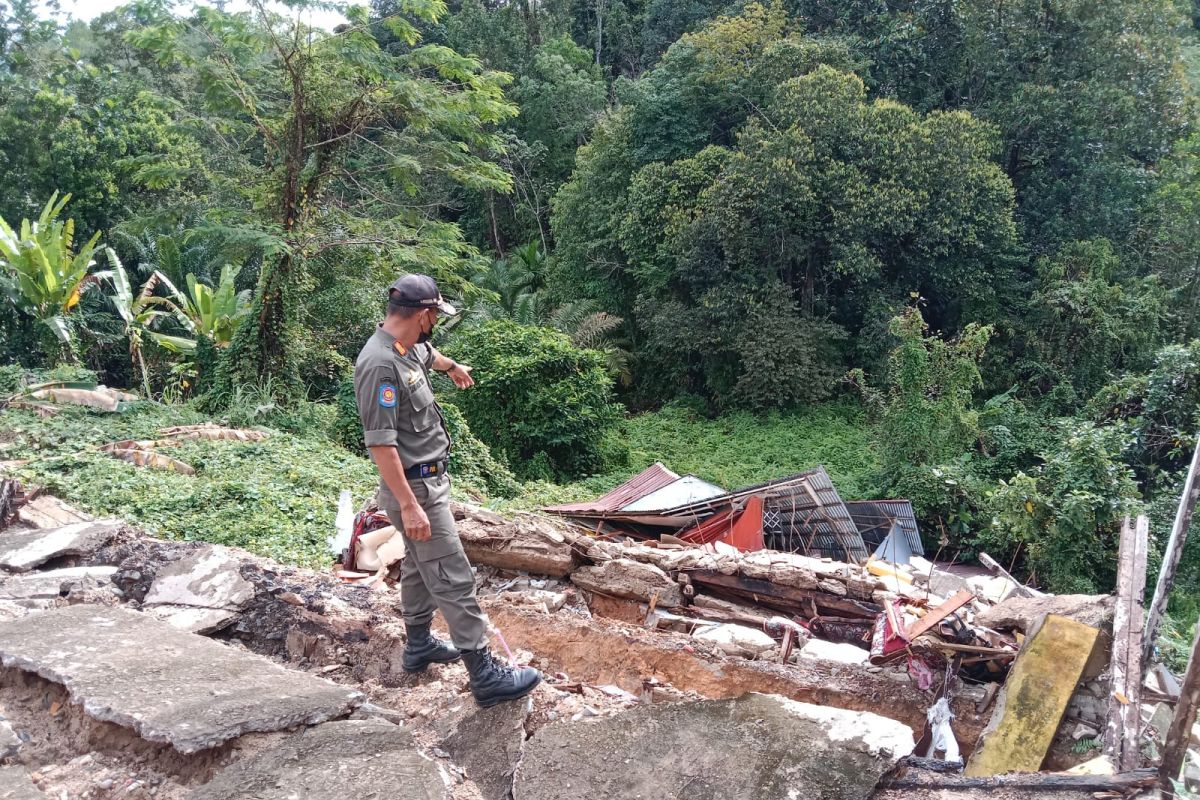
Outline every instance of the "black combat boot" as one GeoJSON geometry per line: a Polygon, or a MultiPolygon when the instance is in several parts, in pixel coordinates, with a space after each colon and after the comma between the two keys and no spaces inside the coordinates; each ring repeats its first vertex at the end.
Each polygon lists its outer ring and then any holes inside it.
{"type": "Polygon", "coordinates": [[[477,650],[462,650],[463,660],[468,669],[470,688],[478,706],[486,708],[504,701],[519,699],[530,693],[541,682],[541,674],[531,667],[514,668],[498,661],[493,657],[488,648],[485,647],[477,650]]]}
{"type": "Polygon", "coordinates": [[[406,625],[407,644],[403,652],[403,667],[406,672],[417,673],[425,671],[430,664],[451,662],[460,659],[460,652],[452,646],[441,641],[430,633],[430,625],[406,625]]]}

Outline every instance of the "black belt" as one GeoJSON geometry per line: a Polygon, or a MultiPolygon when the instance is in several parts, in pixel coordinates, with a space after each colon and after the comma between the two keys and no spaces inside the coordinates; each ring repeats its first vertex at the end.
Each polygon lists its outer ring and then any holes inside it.
{"type": "Polygon", "coordinates": [[[407,468],[404,473],[406,479],[412,480],[438,476],[446,472],[447,468],[447,461],[444,460],[436,462],[419,463],[407,468]]]}

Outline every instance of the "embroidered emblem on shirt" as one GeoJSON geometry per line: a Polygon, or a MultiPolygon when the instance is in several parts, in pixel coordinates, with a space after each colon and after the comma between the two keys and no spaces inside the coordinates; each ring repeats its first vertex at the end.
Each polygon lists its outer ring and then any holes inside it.
{"type": "Polygon", "coordinates": [[[378,395],[378,401],[380,406],[386,408],[391,408],[395,406],[397,402],[397,393],[396,388],[391,382],[385,382],[380,385],[378,395]]]}
{"type": "Polygon", "coordinates": [[[423,378],[422,374],[418,372],[409,372],[407,379],[408,386],[419,386],[423,378]]]}

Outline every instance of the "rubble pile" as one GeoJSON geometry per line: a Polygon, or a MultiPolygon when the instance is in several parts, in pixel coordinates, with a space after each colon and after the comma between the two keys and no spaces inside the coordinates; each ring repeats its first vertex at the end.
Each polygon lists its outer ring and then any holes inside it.
{"type": "Polygon", "coordinates": [[[738,548],[726,542],[596,533],[534,513],[504,517],[474,506],[454,506],[465,548],[477,569],[482,605],[499,632],[495,650],[541,669],[548,678],[526,701],[480,710],[473,706],[461,664],[437,665],[421,677],[403,673],[399,592],[380,582],[367,586],[203,543],[157,541],[116,520],[97,520],[44,496],[18,506],[15,521],[0,537],[0,796],[157,799],[372,796],[402,783],[413,797],[461,800],[558,797],[715,796],[828,800],[913,798],[1040,797],[1081,800],[1099,791],[1124,796],[1154,782],[1142,771],[1084,775],[1033,773],[1020,782],[992,777],[1007,748],[1039,767],[1069,765],[1097,754],[1072,752],[1102,726],[1104,647],[1113,604],[1103,599],[1035,597],[1005,576],[962,576],[912,556],[907,564],[738,548]],[[1017,677],[1039,682],[1057,670],[1056,690],[1040,708],[1037,747],[1020,745],[1027,732],[1009,712],[1023,703],[1017,677]]]}

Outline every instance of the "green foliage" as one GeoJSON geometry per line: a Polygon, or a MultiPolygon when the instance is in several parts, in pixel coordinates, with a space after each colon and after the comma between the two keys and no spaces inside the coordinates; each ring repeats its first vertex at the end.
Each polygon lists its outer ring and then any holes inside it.
{"type": "Polygon", "coordinates": [[[867,2],[862,0],[833,4],[812,0],[796,0],[793,7],[817,31],[853,38],[856,50],[872,60],[868,81],[883,94],[922,109],[963,109],[998,126],[1002,145],[999,161],[1015,186],[1018,203],[1017,215],[1035,253],[1053,252],[1060,243],[1106,236],[1123,242],[1136,218],[1131,212],[1153,188],[1153,165],[1190,126],[1192,107],[1180,57],[1181,5],[1173,0],[1114,0],[1102,3],[1066,0],[1050,8],[1037,0],[1020,0],[1001,6],[980,0],[956,3],[867,2]]]}
{"type": "Polygon", "coordinates": [[[576,476],[604,471],[611,456],[606,450],[621,412],[612,401],[612,385],[601,353],[575,348],[565,335],[551,329],[528,327],[505,321],[492,321],[457,331],[447,354],[473,367],[476,385],[455,398],[473,432],[505,457],[519,478],[576,476]]]}
{"type": "Polygon", "coordinates": [[[750,5],[740,16],[723,18],[671,48],[660,67],[626,90],[626,105],[580,157],[579,170],[556,198],[558,287],[600,299],[614,314],[636,320],[645,344],[636,360],[638,381],[649,378],[652,397],[666,384],[705,394],[722,406],[780,407],[822,399],[843,367],[837,339],[857,333],[877,297],[895,300],[916,292],[927,298],[934,321],[952,330],[996,303],[993,287],[1008,271],[1015,241],[1011,185],[991,159],[995,132],[964,113],[921,115],[892,101],[868,101],[862,79],[840,68],[848,59],[829,44],[813,42],[794,31],[781,9],[750,5]]]}
{"type": "Polygon", "coordinates": [[[1187,344],[1167,345],[1156,354],[1152,367],[1148,372],[1128,374],[1108,385],[1095,395],[1085,410],[1087,416],[1102,424],[1118,427],[1127,435],[1126,462],[1132,465],[1145,486],[1155,488],[1160,473],[1180,473],[1189,463],[1197,432],[1200,428],[1200,339],[1187,344]]]}
{"type": "Polygon", "coordinates": [[[288,563],[319,567],[329,563],[324,542],[332,532],[339,491],[350,488],[357,504],[373,494],[377,478],[370,462],[331,445],[326,439],[277,433],[260,442],[210,441],[183,442],[163,449],[165,453],[196,467],[195,477],[147,469],[116,460],[94,449],[99,445],[126,438],[152,438],[160,427],[201,422],[207,420],[192,409],[143,404],[128,413],[101,418],[83,409],[68,408],[51,419],[41,420],[31,413],[11,410],[0,412],[6,435],[5,458],[37,458],[17,475],[97,515],[120,516],[158,536],[174,539],[207,541],[240,547],[288,563]]]}
{"type": "Polygon", "coordinates": [[[1090,397],[1120,371],[1145,368],[1161,338],[1166,300],[1156,276],[1121,284],[1118,279],[1122,263],[1107,239],[1088,242],[1074,242],[1064,246],[1054,258],[1041,258],[1037,264],[1037,283],[1026,319],[1028,344],[1027,369],[1033,373],[1033,391],[1051,397],[1062,410],[1073,410],[1078,398],[1090,397]]]}
{"type": "Polygon", "coordinates": [[[735,488],[756,484],[766,479],[798,473],[819,464],[824,465],[845,500],[878,496],[876,482],[878,466],[869,424],[861,408],[847,403],[831,403],[802,410],[761,414],[735,412],[711,419],[703,414],[695,397],[670,404],[659,410],[627,418],[619,426],[619,438],[628,444],[628,468],[564,485],[535,481],[525,483],[521,494],[511,505],[522,508],[536,508],[546,505],[591,499],[609,490],[656,461],[661,461],[680,474],[694,474],[724,487],[735,488]]]}
{"type": "MultiPolygon", "coordinates": [[[[950,340],[928,334],[928,328],[918,308],[911,308],[893,320],[890,329],[897,342],[888,359],[887,388],[881,393],[867,388],[867,397],[878,410],[880,418],[880,445],[886,473],[910,467],[941,464],[972,449],[980,434],[978,414],[973,408],[972,393],[982,385],[978,365],[992,331],[989,327],[968,326],[960,337],[950,340]]],[[[865,386],[861,370],[850,375],[859,386],[865,386]]]]}
{"type": "Polygon", "coordinates": [[[32,317],[57,338],[58,346],[47,345],[47,356],[55,362],[64,351],[69,358],[74,358],[74,344],[69,315],[79,302],[81,292],[97,277],[89,273],[95,264],[93,257],[99,237],[99,232],[76,250],[74,242],[74,219],[60,220],[59,215],[70,199],[70,194],[60,198],[54,193],[35,222],[24,218],[16,231],[0,217],[0,289],[17,310],[32,317]]]}
{"type": "Polygon", "coordinates": [[[421,45],[420,25],[433,25],[446,9],[438,3],[406,4],[386,22],[390,32],[408,45],[401,54],[386,51],[372,34],[364,8],[350,8],[353,24],[337,35],[305,27],[301,19],[274,15],[263,7],[244,15],[198,5],[190,20],[169,17],[129,31],[125,38],[147,60],[187,78],[167,88],[179,103],[179,122],[202,131],[215,157],[196,176],[214,186],[213,225],[227,231],[231,225],[247,225],[264,238],[264,256],[250,310],[233,338],[218,375],[218,387],[227,394],[238,383],[254,384],[271,375],[283,398],[297,395],[301,329],[300,291],[307,257],[334,247],[390,245],[377,253],[394,271],[420,269],[444,280],[447,288],[464,289],[464,275],[476,255],[455,224],[431,218],[427,212],[445,202],[434,189],[444,182],[474,190],[508,191],[512,181],[493,160],[504,148],[494,126],[517,113],[501,91],[509,78],[440,44],[421,45]]]}
{"type": "Polygon", "coordinates": [[[215,288],[198,281],[193,273],[188,273],[186,278],[187,294],[181,292],[164,279],[164,283],[172,293],[167,302],[186,329],[195,336],[208,338],[218,347],[228,346],[231,342],[238,323],[249,313],[250,290],[236,291],[235,283],[239,268],[226,263],[221,269],[219,281],[215,288]]]}
{"type": "Polygon", "coordinates": [[[163,300],[152,293],[160,282],[171,286],[165,276],[157,272],[152,274],[135,296],[125,268],[113,250],[109,248],[105,250],[111,268],[105,275],[111,282],[115,292],[109,298],[125,325],[124,333],[129,342],[130,358],[141,376],[144,397],[149,398],[151,393],[149,372],[143,354],[144,336],[160,346],[176,354],[194,353],[196,344],[193,339],[161,333],[152,329],[159,318],[167,316],[168,312],[157,310],[156,305],[163,300]]]}
{"type": "Polygon", "coordinates": [[[1098,428],[1088,423],[1076,423],[1063,431],[1064,438],[1040,456],[1043,463],[1028,473],[1019,472],[1009,480],[1002,480],[988,499],[993,516],[992,526],[980,535],[980,543],[993,554],[1020,555],[1031,575],[1043,586],[1056,593],[1105,593],[1114,585],[1121,519],[1138,511],[1137,487],[1132,473],[1119,459],[1125,444],[1118,430],[1098,428]]]}
{"type": "Polygon", "coordinates": [[[972,395],[982,384],[978,367],[992,330],[987,326],[968,325],[959,337],[950,340],[930,334],[920,311],[914,306],[893,319],[889,329],[896,343],[889,355],[884,389],[869,387],[862,369],[851,370],[849,378],[860,390],[879,420],[874,434],[881,461],[880,482],[888,496],[909,497],[919,518],[940,535],[942,543],[961,548],[969,545],[971,532],[977,527],[983,483],[972,468],[971,459],[982,435],[979,417],[972,395]]]}

